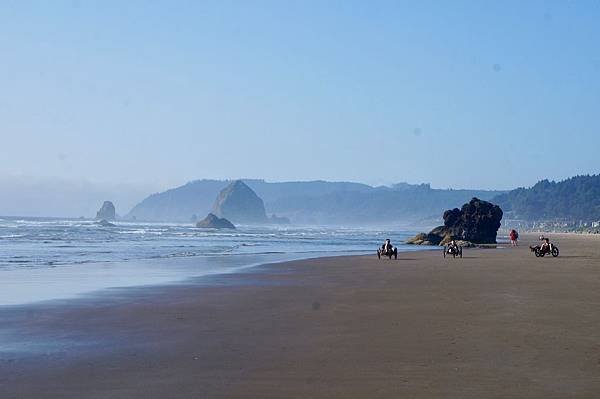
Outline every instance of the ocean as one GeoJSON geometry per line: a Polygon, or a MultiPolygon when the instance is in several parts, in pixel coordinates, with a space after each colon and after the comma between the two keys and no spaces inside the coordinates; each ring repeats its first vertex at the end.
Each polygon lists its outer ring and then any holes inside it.
{"type": "Polygon", "coordinates": [[[0,305],[16,305],[40,301],[71,298],[102,289],[172,283],[190,278],[220,273],[229,273],[257,265],[312,257],[375,253],[376,248],[388,237],[402,251],[421,249],[403,244],[404,240],[415,233],[408,231],[392,231],[385,229],[334,228],[307,226],[239,226],[238,230],[224,231],[197,229],[190,224],[115,222],[115,227],[104,227],[91,220],[0,217],[0,305]]]}

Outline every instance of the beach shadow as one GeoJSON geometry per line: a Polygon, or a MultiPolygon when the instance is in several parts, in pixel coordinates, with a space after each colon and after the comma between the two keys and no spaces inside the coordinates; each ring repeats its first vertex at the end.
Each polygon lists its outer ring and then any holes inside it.
{"type": "Polygon", "coordinates": [[[573,259],[577,258],[586,259],[591,259],[593,258],[589,256],[579,255],[559,255],[558,258],[562,258],[573,259]]]}

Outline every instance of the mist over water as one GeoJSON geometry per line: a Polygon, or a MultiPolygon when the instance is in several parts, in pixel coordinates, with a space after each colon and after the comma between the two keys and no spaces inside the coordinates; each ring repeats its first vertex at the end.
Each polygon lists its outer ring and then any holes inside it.
{"type": "Polygon", "coordinates": [[[160,186],[148,184],[102,183],[91,181],[87,179],[74,179],[39,177],[17,176],[5,176],[0,173],[0,185],[2,192],[0,199],[0,215],[26,216],[37,217],[61,217],[65,218],[94,217],[99,208],[106,199],[113,201],[117,206],[117,213],[124,214],[150,193],[160,190],[160,186]]]}

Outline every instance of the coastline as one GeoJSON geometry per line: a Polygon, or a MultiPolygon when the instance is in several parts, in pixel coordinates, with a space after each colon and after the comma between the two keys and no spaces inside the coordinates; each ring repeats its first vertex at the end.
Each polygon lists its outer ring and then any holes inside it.
{"type": "Polygon", "coordinates": [[[260,265],[319,257],[320,253],[290,253],[244,254],[154,259],[143,259],[124,262],[101,262],[93,264],[83,264],[67,265],[51,268],[20,268],[2,271],[3,289],[0,293],[0,309],[12,306],[23,306],[65,301],[76,301],[87,298],[102,297],[105,291],[136,289],[143,287],[160,287],[181,284],[185,284],[187,280],[193,280],[216,275],[238,273],[260,265]]]}
{"type": "Polygon", "coordinates": [[[108,397],[207,397],[214,398],[373,397],[479,398],[488,396],[545,398],[592,397],[600,390],[600,349],[597,338],[600,268],[599,240],[554,234],[562,252],[558,258],[536,259],[526,246],[537,237],[523,235],[520,247],[494,250],[467,249],[464,259],[443,259],[437,251],[402,252],[396,261],[378,260],[373,256],[329,257],[258,266],[250,271],[207,277],[167,286],[114,289],[86,299],[21,306],[0,310],[5,329],[38,346],[22,357],[8,350],[0,351],[0,397],[108,397]]]}
{"type": "Polygon", "coordinates": [[[0,306],[74,297],[107,288],[168,284],[203,275],[233,272],[239,269],[267,263],[309,258],[323,255],[370,253],[386,237],[391,237],[394,242],[402,242],[411,232],[335,227],[312,227],[308,226],[280,227],[249,226],[230,231],[210,231],[177,224],[120,223],[113,227],[105,228],[88,221],[66,221],[61,219],[48,223],[41,220],[0,222],[0,306]]]}
{"type": "MultiPolygon", "coordinates": [[[[105,291],[136,289],[146,287],[157,288],[183,284],[210,276],[241,273],[247,270],[265,265],[273,265],[287,262],[325,257],[346,256],[341,253],[335,255],[312,251],[311,252],[242,254],[188,257],[164,259],[144,259],[125,262],[100,262],[92,265],[88,264],[67,265],[54,268],[15,269],[2,272],[3,289],[0,293],[0,310],[12,306],[26,306],[46,303],[84,300],[88,298],[102,297],[105,291]]],[[[358,251],[354,256],[364,255],[365,251],[358,251]]],[[[413,248],[406,251],[422,250],[426,249],[413,248]]]]}

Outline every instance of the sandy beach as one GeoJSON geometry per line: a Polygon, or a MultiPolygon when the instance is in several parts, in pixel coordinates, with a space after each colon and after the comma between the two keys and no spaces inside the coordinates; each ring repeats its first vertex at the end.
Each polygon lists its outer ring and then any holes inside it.
{"type": "Polygon", "coordinates": [[[0,308],[4,347],[0,354],[0,398],[594,398],[600,395],[600,236],[550,235],[562,250],[559,258],[535,258],[526,246],[536,240],[534,236],[523,237],[519,247],[481,250],[466,249],[464,259],[443,259],[440,251],[401,253],[396,261],[379,260],[374,256],[324,258],[262,266],[243,273],[208,277],[173,286],[107,291],[84,299],[0,308]]]}

